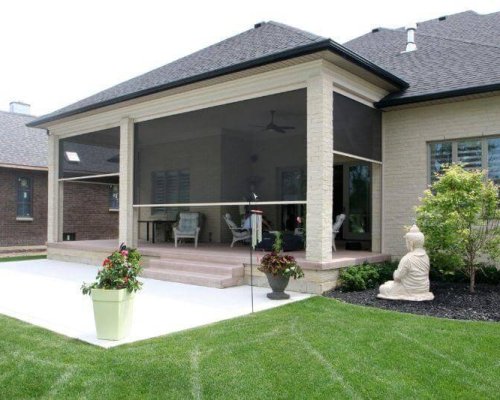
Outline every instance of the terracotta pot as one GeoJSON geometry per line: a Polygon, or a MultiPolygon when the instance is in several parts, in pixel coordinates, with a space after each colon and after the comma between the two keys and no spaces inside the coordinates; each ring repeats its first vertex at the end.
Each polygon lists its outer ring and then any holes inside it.
{"type": "Polygon", "coordinates": [[[267,296],[269,299],[276,300],[280,300],[289,299],[291,296],[283,292],[285,290],[289,282],[290,277],[285,277],[281,275],[274,275],[270,273],[266,273],[267,278],[269,284],[273,291],[272,293],[268,293],[267,296]]]}

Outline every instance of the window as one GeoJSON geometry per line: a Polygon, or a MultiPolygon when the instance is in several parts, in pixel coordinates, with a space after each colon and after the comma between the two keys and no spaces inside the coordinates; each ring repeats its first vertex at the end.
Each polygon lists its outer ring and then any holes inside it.
{"type": "Polygon", "coordinates": [[[488,152],[487,158],[488,162],[488,174],[489,178],[493,180],[495,183],[500,185],[500,138],[494,138],[488,140],[487,144],[488,152]]]}
{"type": "Polygon", "coordinates": [[[109,209],[112,210],[118,210],[119,208],[119,186],[117,185],[111,185],[109,189],[109,209]]]}
{"type": "Polygon", "coordinates": [[[482,144],[480,140],[472,140],[470,141],[462,141],[458,142],[457,147],[457,155],[458,161],[463,165],[465,169],[482,169],[482,144]]]}
{"type": "MultiPolygon", "coordinates": [[[[188,170],[176,170],[172,171],[154,171],[152,174],[152,204],[165,204],[188,203],[190,198],[190,175],[188,170]]],[[[163,213],[167,212],[167,209],[162,207],[157,207],[152,210],[153,214],[163,213]]]]}
{"type": "Polygon", "coordinates": [[[32,218],[32,178],[28,177],[19,177],[17,184],[17,218],[32,218]]]}
{"type": "Polygon", "coordinates": [[[452,161],[452,142],[444,142],[442,143],[434,143],[430,144],[430,165],[431,179],[434,179],[436,173],[440,173],[442,169],[443,165],[450,164],[452,161]]]}
{"type": "Polygon", "coordinates": [[[434,181],[437,173],[441,172],[443,165],[452,163],[461,163],[465,169],[471,170],[476,169],[483,169],[488,170],[488,175],[495,183],[500,184],[500,137],[489,138],[467,139],[460,140],[429,143],[429,162],[430,182],[434,181]]]}

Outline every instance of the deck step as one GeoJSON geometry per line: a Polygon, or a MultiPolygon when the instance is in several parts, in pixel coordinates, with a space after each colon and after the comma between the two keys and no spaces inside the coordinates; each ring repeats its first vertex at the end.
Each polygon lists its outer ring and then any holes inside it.
{"type": "MultiPolygon", "coordinates": [[[[174,249],[169,249],[168,253],[162,254],[160,259],[194,261],[202,261],[212,263],[217,263],[225,265],[240,264],[244,262],[249,262],[250,256],[249,252],[244,254],[236,252],[232,253],[228,245],[227,252],[204,251],[203,249],[185,249],[180,248],[174,249]]],[[[263,256],[265,253],[260,254],[260,252],[254,252],[254,262],[258,256],[263,256]]],[[[149,255],[149,253],[144,250],[143,255],[149,255]]],[[[152,256],[156,256],[157,254],[150,253],[152,256]]]]}
{"type": "Polygon", "coordinates": [[[228,264],[212,262],[190,260],[163,258],[152,260],[149,263],[149,268],[153,268],[191,272],[202,273],[206,274],[227,275],[233,277],[242,277],[244,273],[243,263],[228,264]]]}
{"type": "Polygon", "coordinates": [[[223,288],[240,285],[242,281],[242,277],[234,277],[227,274],[205,273],[164,268],[160,267],[150,267],[142,271],[142,277],[187,284],[218,288],[223,288]]]}

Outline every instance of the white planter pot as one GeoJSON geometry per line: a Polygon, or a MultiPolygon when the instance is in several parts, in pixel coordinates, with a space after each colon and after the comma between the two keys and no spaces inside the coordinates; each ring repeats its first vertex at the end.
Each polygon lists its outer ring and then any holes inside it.
{"type": "Polygon", "coordinates": [[[130,293],[125,289],[112,290],[104,289],[91,289],[91,295],[93,302],[94,316],[96,328],[97,338],[107,340],[118,340],[122,339],[128,335],[132,324],[133,314],[133,301],[136,294],[130,293]]]}

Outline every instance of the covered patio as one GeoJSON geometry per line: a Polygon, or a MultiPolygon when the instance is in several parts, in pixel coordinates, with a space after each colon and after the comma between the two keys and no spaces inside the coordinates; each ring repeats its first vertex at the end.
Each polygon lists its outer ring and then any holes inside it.
{"type": "MultiPolygon", "coordinates": [[[[256,209],[264,213],[267,233],[285,232],[294,244],[291,251],[305,271],[305,279],[290,283],[290,289],[312,293],[321,293],[335,286],[340,268],[364,262],[378,262],[389,258],[382,254],[381,231],[382,198],[381,187],[381,115],[366,98],[375,100],[380,93],[363,88],[363,95],[358,94],[355,87],[340,89],[335,87],[336,77],[331,65],[318,61],[290,67],[284,71],[271,71],[247,82],[245,78],[233,84],[203,88],[158,100],[153,104],[135,111],[133,105],[127,117],[106,121],[88,117],[86,126],[79,123],[54,127],[50,135],[49,224],[48,258],[97,264],[120,243],[139,248],[146,258],[145,276],[163,280],[224,288],[250,282],[250,265],[258,265],[259,252],[255,252],[251,264],[248,243],[244,238],[235,244],[235,229],[247,230],[248,212],[256,209]],[[109,212],[118,212],[118,223],[112,229],[97,225],[91,241],[67,230],[64,189],[65,185],[107,185],[110,190],[109,212]],[[179,223],[184,213],[191,221],[191,232],[178,249],[174,247],[176,232],[171,228],[179,223]],[[333,222],[342,214],[346,221],[334,233],[333,222]]],[[[267,285],[263,276],[253,267],[252,281],[258,285],[267,285]]]]}

